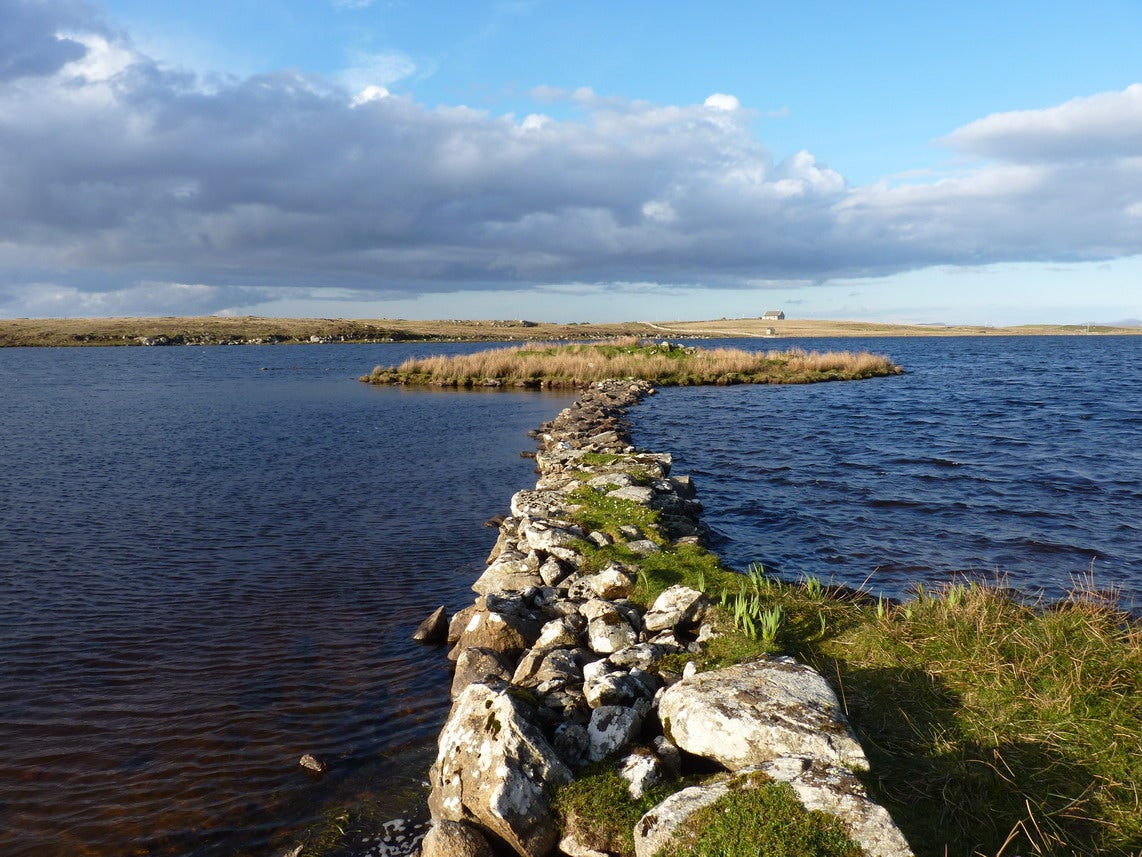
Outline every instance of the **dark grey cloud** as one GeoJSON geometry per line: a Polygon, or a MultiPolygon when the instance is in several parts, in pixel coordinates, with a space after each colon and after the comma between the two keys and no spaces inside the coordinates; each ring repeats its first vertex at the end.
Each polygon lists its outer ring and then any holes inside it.
{"type": "Polygon", "coordinates": [[[86,53],[86,49],[81,43],[67,37],[67,29],[78,27],[90,32],[102,31],[103,26],[87,4],[70,0],[0,0],[0,84],[20,78],[52,75],[68,63],[81,59],[86,53]]]}
{"type": "Polygon", "coordinates": [[[777,163],[752,133],[753,114],[722,94],[701,105],[662,106],[576,91],[543,90],[543,98],[566,101],[574,118],[497,116],[461,107],[429,108],[374,86],[367,99],[328,80],[291,73],[209,80],[170,70],[136,53],[79,3],[0,2],[0,102],[0,314],[20,314],[37,301],[78,301],[95,308],[163,305],[205,311],[326,288],[354,297],[567,283],[650,283],[745,288],[760,282],[816,282],[842,276],[874,276],[933,265],[1110,258],[1142,252],[1142,161],[1119,142],[1121,125],[1142,126],[1142,86],[1062,106],[1068,131],[1060,137],[1056,115],[1043,111],[988,117],[952,133],[946,144],[995,162],[933,183],[854,187],[806,151],[777,163]],[[1085,128],[1094,131],[1090,152],[1080,145],[1085,128]],[[15,50],[7,32],[25,33],[15,50]]]}

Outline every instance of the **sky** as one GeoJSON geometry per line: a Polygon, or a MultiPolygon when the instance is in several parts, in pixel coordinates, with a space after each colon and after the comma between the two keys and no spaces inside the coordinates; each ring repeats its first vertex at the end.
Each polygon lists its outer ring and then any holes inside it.
{"type": "Polygon", "coordinates": [[[791,317],[961,324],[1082,323],[1142,320],[1142,1],[723,2],[552,0],[0,0],[0,318],[242,314],[362,318],[523,318],[548,321],[678,320],[752,316],[779,309],[791,317]]]}

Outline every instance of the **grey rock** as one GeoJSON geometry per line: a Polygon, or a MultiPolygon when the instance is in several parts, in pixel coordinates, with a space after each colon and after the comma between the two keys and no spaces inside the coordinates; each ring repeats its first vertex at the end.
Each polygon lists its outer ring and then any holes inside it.
{"type": "Polygon", "coordinates": [[[588,755],[589,761],[598,761],[631,745],[638,737],[642,724],[642,717],[638,711],[633,708],[624,706],[604,706],[593,710],[587,729],[589,741],[588,755]]]}
{"type": "Polygon", "coordinates": [[[543,627],[534,645],[535,649],[563,648],[578,647],[580,640],[580,635],[586,626],[586,622],[581,615],[576,613],[550,620],[543,627]]]}
{"type": "Polygon", "coordinates": [[[862,847],[870,857],[911,857],[912,852],[907,842],[887,811],[883,807],[869,799],[863,786],[850,770],[804,757],[782,757],[764,763],[757,769],[774,780],[790,783],[802,804],[808,809],[829,813],[841,821],[851,839],[862,847]]]}
{"type": "Polygon", "coordinates": [[[618,499],[627,500],[645,506],[650,506],[654,497],[654,493],[651,488],[642,486],[632,485],[607,492],[607,496],[614,499],[618,499]]]}
{"type": "Polygon", "coordinates": [[[451,699],[456,700],[469,685],[492,678],[507,680],[512,676],[513,671],[511,663],[500,653],[487,648],[471,647],[462,650],[458,656],[451,686],[451,699]]]}
{"type": "Polygon", "coordinates": [[[681,754],[679,749],[664,736],[657,736],[653,743],[654,750],[660,761],[665,775],[673,779],[681,775],[681,754]]]}
{"type": "Polygon", "coordinates": [[[435,823],[425,836],[421,844],[421,857],[494,857],[494,852],[480,831],[471,825],[461,822],[441,820],[435,823]]]}
{"type": "Polygon", "coordinates": [[[576,525],[563,522],[558,523],[551,521],[532,521],[522,526],[520,532],[521,543],[526,543],[530,549],[550,553],[555,553],[555,549],[573,547],[577,541],[583,540],[587,536],[582,529],[576,525]]]}
{"type": "Polygon", "coordinates": [[[557,820],[551,801],[553,787],[569,782],[573,776],[527,713],[527,706],[502,687],[477,683],[468,687],[456,702],[439,736],[437,758],[430,771],[429,807],[434,821],[470,821],[493,833],[522,857],[547,857],[558,841],[557,820]]]}
{"type": "Polygon", "coordinates": [[[677,628],[685,629],[698,626],[704,616],[709,601],[701,592],[682,585],[677,585],[669,588],[658,597],[643,618],[644,627],[649,632],[660,631],[677,628]]]}
{"type": "Polygon", "coordinates": [[[514,518],[525,519],[565,519],[576,506],[568,503],[566,495],[559,491],[538,491],[525,489],[518,492],[511,498],[511,513],[514,518]]]}
{"type": "Polygon", "coordinates": [[[679,651],[679,647],[671,647],[648,643],[639,643],[609,655],[606,660],[611,664],[617,667],[629,669],[633,667],[638,667],[644,670],[652,669],[668,654],[679,651]]]}
{"type": "Polygon", "coordinates": [[[590,741],[587,729],[584,725],[573,722],[565,722],[558,725],[554,730],[552,743],[555,750],[566,763],[574,767],[579,767],[587,762],[589,751],[590,741]]]}
{"type": "Polygon", "coordinates": [[[306,753],[299,758],[299,765],[304,768],[315,773],[324,773],[327,769],[327,765],[312,754],[306,753]]]}
{"type": "Polygon", "coordinates": [[[646,556],[655,553],[660,552],[661,548],[654,541],[647,539],[642,539],[629,542],[626,546],[628,549],[641,556],[646,556]]]}
{"type": "Polygon", "coordinates": [[[819,673],[807,666],[784,659],[768,659],[695,675],[668,688],[660,700],[659,713],[666,736],[684,751],[713,760],[731,770],[740,770],[782,756],[808,756],[856,770],[868,770],[868,760],[843,716],[837,697],[819,673]]]}
{"type": "Polygon", "coordinates": [[[671,476],[670,481],[675,492],[684,499],[695,499],[697,491],[692,479],[689,475],[671,476]]]}
{"type": "Polygon", "coordinates": [[[524,655],[512,678],[512,683],[521,687],[534,688],[543,695],[564,689],[569,685],[582,685],[583,677],[582,670],[574,652],[568,649],[533,650],[524,655]]]}
{"type": "Polygon", "coordinates": [[[589,707],[594,708],[610,705],[624,705],[633,706],[640,700],[652,700],[657,689],[657,679],[651,674],[636,668],[630,672],[616,667],[604,660],[586,664],[583,668],[583,692],[589,707]]]}
{"type": "Polygon", "coordinates": [[[510,657],[518,656],[537,639],[541,625],[538,621],[525,619],[511,613],[486,610],[478,610],[470,614],[468,622],[460,633],[459,639],[448,657],[456,659],[463,650],[469,648],[488,648],[510,657]]]}
{"type": "Polygon", "coordinates": [[[470,588],[481,595],[490,595],[523,592],[531,588],[544,585],[544,581],[537,570],[538,564],[534,567],[529,562],[527,556],[514,551],[505,551],[489,566],[470,588]]]}
{"type": "Polygon", "coordinates": [[[559,843],[559,849],[560,853],[569,857],[612,857],[611,852],[597,850],[580,841],[575,833],[571,833],[564,836],[559,843]]]}
{"type": "Polygon", "coordinates": [[[428,617],[420,623],[412,636],[413,641],[431,644],[446,642],[448,633],[448,622],[444,606],[440,606],[428,617]]]}
{"type": "Polygon", "coordinates": [[[608,605],[607,609],[597,612],[595,616],[589,620],[586,631],[586,641],[591,650],[600,654],[609,654],[638,643],[638,633],[628,622],[623,614],[615,607],[608,605]]]}
{"type": "Polygon", "coordinates": [[[646,752],[635,752],[624,758],[619,769],[620,776],[628,782],[628,791],[632,799],[639,800],[644,797],[647,791],[662,782],[664,778],[663,766],[660,760],[655,754],[646,752]]]}
{"type": "Polygon", "coordinates": [[[458,641],[464,629],[474,614],[478,612],[477,606],[473,604],[458,611],[453,615],[449,622],[447,637],[447,642],[453,644],[458,641]]]}
{"type": "Polygon", "coordinates": [[[661,852],[670,853],[669,848],[674,836],[694,813],[711,805],[730,792],[730,787],[725,781],[708,785],[685,788],[672,795],[645,814],[634,827],[635,857],[653,857],[661,852]]]}
{"type": "Polygon", "coordinates": [[[550,556],[539,566],[539,574],[544,584],[550,586],[555,586],[565,579],[568,573],[567,569],[564,566],[557,558],[550,556]]]}
{"type": "Polygon", "coordinates": [[[619,472],[607,473],[588,480],[587,485],[599,489],[613,489],[632,486],[636,484],[634,477],[630,474],[619,472]]]}
{"type": "Polygon", "coordinates": [[[596,574],[584,578],[592,590],[594,595],[601,599],[611,601],[629,596],[634,586],[634,578],[620,567],[612,564],[596,574]]]}

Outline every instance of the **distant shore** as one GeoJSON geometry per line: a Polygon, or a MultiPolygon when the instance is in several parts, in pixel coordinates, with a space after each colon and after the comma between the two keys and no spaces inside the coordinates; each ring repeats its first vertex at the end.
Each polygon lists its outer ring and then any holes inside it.
{"type": "Polygon", "coordinates": [[[356,343],[407,341],[526,341],[581,340],[623,336],[662,338],[753,338],[1072,335],[1142,335],[1142,328],[1089,325],[1025,325],[1006,327],[963,325],[894,324],[856,321],[745,318],[698,321],[627,322],[606,324],[576,323],[564,324],[518,320],[318,319],[208,316],[196,317],[61,319],[0,319],[0,347],[229,345],[356,343]]]}

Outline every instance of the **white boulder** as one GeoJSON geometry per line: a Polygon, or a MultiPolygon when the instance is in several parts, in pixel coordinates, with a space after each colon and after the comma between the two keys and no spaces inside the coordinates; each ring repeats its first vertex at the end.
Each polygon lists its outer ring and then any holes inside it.
{"type": "Polygon", "coordinates": [[[819,673],[788,658],[772,658],[693,675],[667,689],[660,700],[659,713],[667,737],[684,751],[716,761],[730,770],[740,770],[782,756],[807,756],[855,770],[868,770],[868,760],[843,716],[837,697],[819,673]]]}

